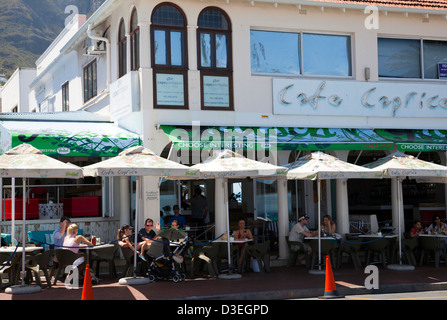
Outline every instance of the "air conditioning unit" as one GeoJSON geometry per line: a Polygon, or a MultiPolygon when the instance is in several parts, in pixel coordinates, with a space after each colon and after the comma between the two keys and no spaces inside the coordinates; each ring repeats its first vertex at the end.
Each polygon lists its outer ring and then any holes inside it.
{"type": "MultiPolygon", "coordinates": [[[[104,41],[100,41],[89,38],[88,37],[87,45],[84,47],[86,56],[87,55],[101,55],[106,53],[106,45],[104,41]]],[[[93,31],[94,35],[101,37],[102,33],[98,31],[93,31]]]]}

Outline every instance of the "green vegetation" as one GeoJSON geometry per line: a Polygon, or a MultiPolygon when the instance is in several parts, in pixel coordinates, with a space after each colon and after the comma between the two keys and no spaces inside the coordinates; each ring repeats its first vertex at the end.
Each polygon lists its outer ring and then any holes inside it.
{"type": "Polygon", "coordinates": [[[65,20],[69,16],[65,12],[65,8],[69,5],[74,5],[78,7],[79,13],[84,14],[89,14],[99,6],[105,0],[0,0],[0,73],[5,73],[7,77],[13,73],[18,67],[35,67],[35,62],[61,31],[63,29],[65,20]]]}

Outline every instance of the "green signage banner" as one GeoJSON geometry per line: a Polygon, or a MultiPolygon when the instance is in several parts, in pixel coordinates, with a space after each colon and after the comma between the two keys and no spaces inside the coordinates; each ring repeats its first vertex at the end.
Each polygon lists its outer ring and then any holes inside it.
{"type": "Polygon", "coordinates": [[[142,141],[139,135],[118,127],[114,123],[76,122],[39,122],[17,121],[4,121],[0,124],[10,132],[12,141],[12,148],[23,143],[29,143],[49,156],[72,156],[95,157],[112,157],[117,155],[122,151],[130,147],[141,145],[142,141]]]}

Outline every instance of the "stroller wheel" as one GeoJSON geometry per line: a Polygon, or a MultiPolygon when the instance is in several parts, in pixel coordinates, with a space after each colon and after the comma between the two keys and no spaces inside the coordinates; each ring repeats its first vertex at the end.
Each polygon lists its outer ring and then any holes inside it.
{"type": "Polygon", "coordinates": [[[186,274],[185,273],[181,273],[180,276],[181,281],[184,281],[186,278],[186,274]]]}
{"type": "Polygon", "coordinates": [[[155,276],[151,274],[150,273],[148,277],[150,281],[155,281],[155,276]]]}
{"type": "Polygon", "coordinates": [[[172,281],[175,283],[179,282],[180,281],[180,277],[177,275],[175,275],[172,277],[172,281]]]}

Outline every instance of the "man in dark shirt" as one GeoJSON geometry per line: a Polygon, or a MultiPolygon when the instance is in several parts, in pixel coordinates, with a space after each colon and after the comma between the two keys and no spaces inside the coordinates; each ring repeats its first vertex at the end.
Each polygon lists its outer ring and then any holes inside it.
{"type": "Polygon", "coordinates": [[[140,229],[138,233],[138,237],[137,242],[145,241],[148,243],[153,242],[151,241],[156,240],[159,238],[156,234],[156,233],[153,229],[154,224],[152,219],[149,218],[145,220],[144,228],[140,229]]]}

